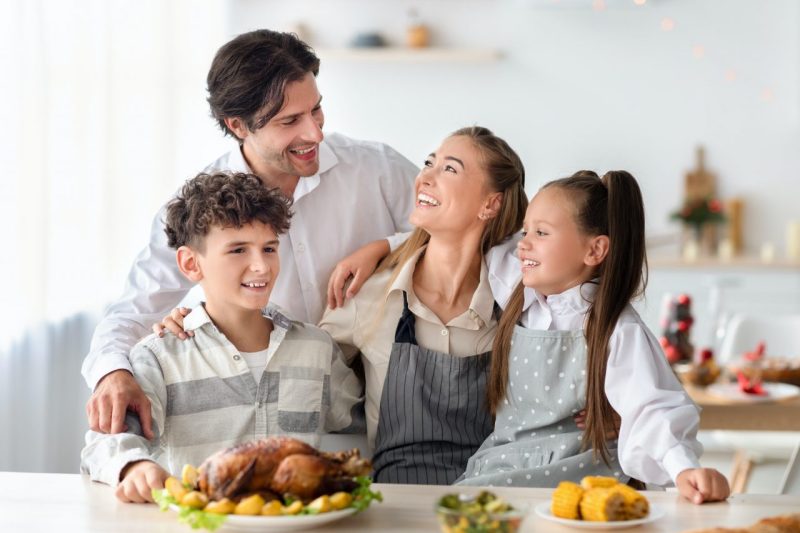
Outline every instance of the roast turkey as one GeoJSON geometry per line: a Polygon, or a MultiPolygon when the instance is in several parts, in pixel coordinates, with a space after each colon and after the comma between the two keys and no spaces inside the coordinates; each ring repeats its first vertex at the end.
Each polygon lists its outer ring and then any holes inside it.
{"type": "Polygon", "coordinates": [[[265,439],[249,442],[220,451],[206,459],[199,468],[198,488],[214,501],[226,498],[234,499],[243,495],[257,493],[264,495],[291,495],[304,501],[310,500],[320,495],[353,490],[358,485],[353,481],[354,476],[368,475],[371,470],[370,460],[360,458],[359,449],[337,452],[322,452],[302,441],[287,437],[270,437],[265,439]]]}

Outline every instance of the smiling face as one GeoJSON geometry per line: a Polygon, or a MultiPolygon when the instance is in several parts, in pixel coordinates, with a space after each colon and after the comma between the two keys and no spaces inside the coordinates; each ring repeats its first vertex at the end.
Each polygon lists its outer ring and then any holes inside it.
{"type": "Polygon", "coordinates": [[[271,292],[280,270],[280,264],[278,254],[278,237],[270,226],[258,221],[254,221],[239,228],[214,226],[204,239],[204,252],[193,251],[196,263],[196,280],[202,284],[210,314],[213,308],[217,313],[242,310],[259,311],[268,304],[271,292]]]}
{"type": "Polygon", "coordinates": [[[607,237],[586,235],[581,231],[576,222],[574,202],[558,187],[551,186],[540,190],[528,206],[523,227],[524,237],[518,244],[518,255],[522,265],[522,281],[525,286],[533,288],[546,296],[563,292],[592,278],[596,268],[604,259],[607,248],[607,237]]]}
{"type": "Polygon", "coordinates": [[[488,184],[489,178],[480,158],[480,151],[468,137],[456,135],[447,138],[438,149],[427,157],[422,168],[415,181],[416,202],[409,219],[412,224],[422,228],[432,235],[454,234],[457,238],[465,232],[474,229],[481,231],[486,224],[486,220],[495,214],[501,193],[491,191],[488,184]]]}
{"type": "Polygon", "coordinates": [[[226,123],[242,142],[243,151],[248,164],[257,175],[278,178],[285,176],[312,176],[319,171],[319,144],[323,138],[324,115],[321,106],[321,97],[317,88],[315,76],[309,72],[301,81],[286,84],[284,105],[278,113],[263,126],[255,131],[250,131],[242,120],[238,118],[226,119],[226,123]]]}

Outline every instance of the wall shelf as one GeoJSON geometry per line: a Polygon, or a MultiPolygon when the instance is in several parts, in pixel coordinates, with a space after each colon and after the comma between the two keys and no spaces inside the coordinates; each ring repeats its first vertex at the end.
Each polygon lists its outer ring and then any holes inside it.
{"type": "Polygon", "coordinates": [[[699,257],[694,261],[688,261],[676,256],[658,255],[648,255],[648,263],[651,268],[698,270],[710,269],[724,271],[741,269],[746,270],[795,270],[800,271],[800,260],[781,258],[766,262],[762,260],[757,256],[735,256],[726,260],[714,257],[699,257]]]}
{"type": "Polygon", "coordinates": [[[324,60],[339,60],[343,61],[376,62],[440,63],[447,62],[472,63],[489,63],[498,61],[502,56],[500,51],[488,49],[441,48],[433,47],[426,48],[382,47],[368,48],[316,48],[315,52],[324,60]]]}

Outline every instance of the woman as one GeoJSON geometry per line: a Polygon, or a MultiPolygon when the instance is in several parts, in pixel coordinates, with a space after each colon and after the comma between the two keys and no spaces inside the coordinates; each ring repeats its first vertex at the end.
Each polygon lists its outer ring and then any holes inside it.
{"type": "MultiPolygon", "coordinates": [[[[406,241],[386,258],[372,277],[340,307],[327,310],[320,323],[341,346],[350,363],[360,352],[366,379],[366,422],[376,481],[405,483],[450,484],[462,474],[469,458],[492,431],[494,421],[486,403],[486,381],[497,320],[484,255],[491,247],[503,242],[521,228],[527,203],[524,187],[524,168],[518,155],[501,139],[484,127],[469,127],[453,132],[427,160],[415,181],[416,202],[409,221],[417,227],[406,241]]],[[[175,334],[182,333],[183,312],[179,308],[154,328],[158,334],[164,326],[175,334]]]]}
{"type": "Polygon", "coordinates": [[[524,188],[524,168],[518,155],[503,141],[486,128],[472,127],[458,130],[444,140],[439,149],[429,155],[415,182],[416,202],[409,221],[417,227],[407,241],[385,259],[379,269],[343,307],[328,310],[320,323],[353,359],[360,351],[366,377],[366,413],[369,444],[374,450],[373,460],[376,482],[450,484],[463,472],[467,461],[493,429],[493,419],[486,405],[486,378],[496,323],[494,303],[483,255],[520,229],[527,204],[524,188]]]}

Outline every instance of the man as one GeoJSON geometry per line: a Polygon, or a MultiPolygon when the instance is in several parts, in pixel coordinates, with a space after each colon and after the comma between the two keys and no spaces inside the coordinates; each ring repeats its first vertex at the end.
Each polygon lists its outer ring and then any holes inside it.
{"type": "MultiPolygon", "coordinates": [[[[287,234],[281,235],[279,251],[283,273],[272,294],[272,300],[293,319],[316,323],[324,310],[328,277],[336,267],[339,277],[353,275],[354,291],[376,265],[352,258],[337,264],[341,259],[367,243],[386,238],[386,252],[405,237],[393,234],[409,231],[408,216],[413,204],[413,179],[418,169],[393,149],[383,144],[359,141],[337,134],[323,136],[324,117],[316,81],[320,61],[309,47],[293,35],[259,29],[239,36],[220,48],[213,61],[207,79],[210,109],[223,131],[239,140],[239,146],[207,167],[205,173],[223,170],[255,173],[268,188],[276,187],[293,200],[293,222],[287,234]]],[[[96,330],[81,372],[94,393],[86,407],[91,430],[116,433],[124,430],[126,408],[138,412],[146,438],[152,438],[150,404],[133,377],[127,356],[131,348],[186,295],[193,285],[181,275],[164,233],[164,207],[153,221],[150,242],[134,261],[122,298],[110,306],[96,330]]]]}

